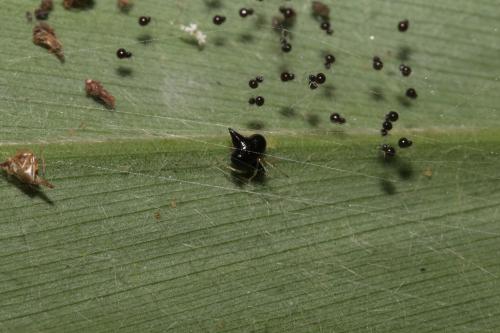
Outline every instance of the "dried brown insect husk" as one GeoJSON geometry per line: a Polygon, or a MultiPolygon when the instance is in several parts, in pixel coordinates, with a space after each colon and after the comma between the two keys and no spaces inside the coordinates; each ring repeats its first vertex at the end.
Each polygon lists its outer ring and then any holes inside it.
{"type": "Polygon", "coordinates": [[[52,53],[56,55],[61,62],[64,62],[64,55],[61,42],[58,40],[52,27],[51,27],[46,23],[42,22],[34,27],[33,32],[33,43],[39,46],[43,47],[47,49],[52,53]]]}
{"type": "Polygon", "coordinates": [[[330,8],[325,4],[319,1],[313,1],[312,4],[312,9],[313,15],[321,17],[325,19],[328,19],[330,14],[330,8]]]}
{"type": "Polygon", "coordinates": [[[108,91],[103,88],[102,84],[98,81],[90,79],[85,80],[85,88],[87,95],[94,98],[102,103],[107,107],[111,109],[115,109],[115,98],[108,91]]]}
{"type": "Polygon", "coordinates": [[[42,0],[39,8],[44,11],[49,11],[49,12],[53,10],[53,0],[42,0]]]}
{"type": "Polygon", "coordinates": [[[63,0],[63,5],[65,9],[83,9],[88,8],[92,6],[94,2],[93,0],[63,0]]]}
{"type": "Polygon", "coordinates": [[[117,5],[121,12],[127,13],[131,10],[133,6],[133,2],[130,0],[117,0],[117,5]]]}
{"type": "Polygon", "coordinates": [[[20,151],[6,161],[0,164],[0,169],[6,170],[7,174],[14,176],[23,183],[37,186],[41,185],[45,186],[49,188],[55,188],[52,184],[38,175],[39,169],[38,161],[36,157],[33,152],[29,151],[20,151]]]}

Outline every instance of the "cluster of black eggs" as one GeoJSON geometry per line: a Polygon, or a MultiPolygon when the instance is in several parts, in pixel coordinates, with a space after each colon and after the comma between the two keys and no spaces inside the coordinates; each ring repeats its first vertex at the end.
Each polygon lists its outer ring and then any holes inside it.
{"type": "Polygon", "coordinates": [[[285,82],[294,80],[295,76],[293,73],[291,73],[284,71],[286,72],[282,72],[280,76],[281,80],[281,81],[285,82]]]}
{"type": "Polygon", "coordinates": [[[310,89],[314,89],[318,88],[318,86],[325,83],[326,82],[326,78],[325,74],[321,73],[317,73],[319,74],[313,75],[314,74],[309,75],[309,85],[310,89]]]}
{"type": "MultiPolygon", "coordinates": [[[[262,163],[266,147],[266,140],[262,135],[256,134],[246,137],[231,129],[229,130],[234,150],[231,155],[231,163],[234,168],[245,173],[251,173],[264,172],[265,169],[262,163]]],[[[327,7],[314,0],[313,7],[316,6],[315,15],[320,18],[320,26],[328,35],[333,33],[329,19],[327,7]]],[[[382,126],[381,133],[384,137],[393,127],[393,123],[397,121],[399,117],[397,112],[391,110],[386,116],[382,126]]],[[[283,19],[278,18],[282,23],[281,27],[286,26],[287,22],[290,26],[296,16],[296,12],[290,7],[281,6],[279,10],[283,16],[283,19]]],[[[310,74],[308,78],[310,89],[315,89],[326,82],[326,77],[324,73],[310,74]]],[[[282,52],[291,52],[292,46],[288,40],[288,31],[284,30],[280,40],[282,52]]],[[[391,157],[396,155],[396,149],[392,146],[388,144],[383,144],[381,148],[385,157],[391,157]]],[[[342,124],[346,123],[346,119],[336,112],[330,115],[331,123],[342,124]]],[[[251,89],[257,89],[263,81],[263,76],[258,76],[254,79],[249,80],[248,84],[251,89]]],[[[372,65],[375,70],[383,70],[384,64],[380,57],[374,55],[372,65]]],[[[324,58],[324,65],[328,70],[336,60],[334,54],[327,54],[324,58]]],[[[264,97],[258,96],[249,98],[249,104],[260,106],[264,105],[264,97]]],[[[398,142],[399,148],[407,148],[412,145],[412,141],[402,136],[398,142]]],[[[287,71],[283,71],[280,76],[282,82],[294,80],[295,75],[287,71]]],[[[401,64],[399,69],[402,75],[406,77],[412,73],[411,68],[405,64],[401,64]]],[[[409,24],[409,20],[404,20],[398,23],[398,29],[402,32],[408,30],[409,24]]],[[[219,15],[213,16],[213,24],[220,25],[225,22],[226,17],[219,15]]],[[[241,8],[239,12],[241,17],[246,17],[254,13],[253,9],[241,8]]],[[[417,94],[414,88],[408,88],[405,95],[411,98],[416,98],[417,94]]]]}
{"type": "Polygon", "coordinates": [[[256,96],[258,97],[251,97],[249,100],[249,104],[252,105],[263,106],[265,101],[264,97],[260,96],[256,96]]]}
{"type": "Polygon", "coordinates": [[[250,88],[254,89],[258,88],[260,82],[261,84],[264,80],[263,76],[258,76],[254,79],[251,79],[249,82],[249,84],[250,88]]]}
{"type": "MultiPolygon", "coordinates": [[[[248,84],[251,89],[255,89],[258,88],[259,84],[260,83],[264,82],[264,77],[259,75],[254,79],[249,80],[248,84]]],[[[264,97],[260,96],[256,96],[258,97],[251,97],[249,100],[249,104],[252,105],[263,106],[265,101],[264,97]]]]}
{"type": "MultiPolygon", "coordinates": [[[[123,48],[119,48],[116,52],[117,57],[120,59],[125,59],[130,58],[132,57],[132,53],[123,48]]],[[[148,25],[151,21],[151,17],[149,16],[140,16],[138,20],[139,25],[144,26],[148,25]]]]}
{"type": "MultiPolygon", "coordinates": [[[[382,152],[384,153],[384,157],[386,158],[390,158],[395,156],[396,154],[396,149],[392,146],[388,144],[383,144],[381,147],[382,152]]],[[[413,142],[405,137],[403,137],[398,140],[398,146],[403,149],[412,146],[413,142]]]]}
{"type": "Polygon", "coordinates": [[[404,64],[401,64],[399,68],[400,71],[402,75],[406,77],[407,77],[408,75],[409,77],[412,72],[411,68],[408,66],[404,64]]]}
{"type": "MultiPolygon", "coordinates": [[[[397,121],[399,118],[398,112],[392,111],[386,115],[384,123],[383,122],[382,127],[381,133],[383,136],[387,135],[389,131],[393,128],[393,122],[397,121]]],[[[392,157],[396,155],[396,151],[395,148],[387,144],[382,144],[382,150],[385,157],[392,157]]],[[[410,147],[413,143],[412,141],[404,137],[399,139],[398,144],[400,148],[406,148],[410,147]]]]}
{"type": "Polygon", "coordinates": [[[392,131],[393,125],[392,123],[397,121],[399,119],[399,115],[398,113],[394,111],[391,111],[386,115],[385,120],[382,124],[382,127],[381,132],[382,136],[386,136],[391,129],[392,131]]]}

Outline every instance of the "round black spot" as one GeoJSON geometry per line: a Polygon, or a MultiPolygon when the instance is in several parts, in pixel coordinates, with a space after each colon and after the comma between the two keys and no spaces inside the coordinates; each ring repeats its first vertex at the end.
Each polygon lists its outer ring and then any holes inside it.
{"type": "Polygon", "coordinates": [[[264,104],[265,100],[264,99],[262,96],[257,96],[255,100],[256,101],[256,105],[259,106],[265,105],[264,104]]]}
{"type": "Polygon", "coordinates": [[[392,157],[396,155],[396,150],[392,146],[388,146],[385,150],[384,153],[385,151],[386,156],[392,157]]]}
{"type": "Polygon", "coordinates": [[[218,15],[217,15],[213,17],[213,23],[216,25],[220,25],[224,23],[226,19],[226,17],[218,15]]]}
{"type": "Polygon", "coordinates": [[[292,45],[288,43],[284,43],[282,46],[282,51],[287,53],[291,51],[292,47],[292,45]]]}
{"type": "Polygon", "coordinates": [[[250,88],[255,89],[258,87],[258,83],[257,80],[250,80],[249,83],[250,88]]]}
{"type": "Polygon", "coordinates": [[[382,124],[382,128],[388,131],[390,131],[393,127],[392,122],[388,121],[386,121],[382,124]]]}
{"type": "Polygon", "coordinates": [[[412,71],[410,67],[405,65],[402,65],[400,68],[400,70],[403,76],[407,77],[407,76],[411,75],[412,71]]]}
{"type": "Polygon", "coordinates": [[[262,76],[257,76],[256,79],[257,82],[262,83],[264,81],[264,77],[262,76]]]}
{"type": "Polygon", "coordinates": [[[251,97],[248,102],[249,102],[250,105],[252,105],[256,103],[256,99],[252,97],[251,97]]]}
{"type": "Polygon", "coordinates": [[[325,83],[326,79],[326,78],[325,74],[321,73],[318,73],[316,76],[316,83],[321,84],[325,83]]]}
{"type": "Polygon", "coordinates": [[[309,87],[312,91],[313,90],[318,88],[318,84],[315,82],[310,81],[309,83],[309,87]]]}
{"type": "Polygon", "coordinates": [[[315,75],[311,74],[308,78],[310,82],[316,82],[317,79],[315,75]]]}
{"type": "Polygon", "coordinates": [[[139,19],[139,23],[141,26],[145,26],[149,24],[151,20],[151,17],[147,16],[141,16],[139,19]]]}
{"type": "Polygon", "coordinates": [[[280,11],[284,16],[287,19],[293,18],[295,15],[295,11],[292,9],[294,8],[280,7],[280,11]]]}
{"type": "Polygon", "coordinates": [[[385,157],[392,157],[396,155],[396,150],[391,146],[387,144],[383,144],[381,148],[384,153],[385,157]]]}
{"type": "Polygon", "coordinates": [[[321,29],[327,31],[331,30],[330,29],[330,23],[325,21],[326,22],[322,22],[320,26],[321,29]]]}
{"type": "Polygon", "coordinates": [[[406,92],[406,96],[410,98],[415,99],[418,97],[416,90],[413,88],[408,88],[406,92]]]}
{"type": "Polygon", "coordinates": [[[116,53],[117,57],[121,59],[125,58],[126,56],[126,50],[122,48],[119,48],[116,53]]]}
{"type": "Polygon", "coordinates": [[[398,29],[400,32],[404,32],[408,30],[409,26],[409,20],[406,19],[401,21],[398,24],[398,29]]]}
{"type": "Polygon", "coordinates": [[[242,8],[239,11],[239,15],[242,17],[248,17],[246,16],[251,15],[253,14],[253,10],[252,9],[242,8]]]}
{"type": "Polygon", "coordinates": [[[281,73],[280,77],[283,82],[289,81],[290,79],[290,73],[286,72],[282,72],[284,73],[281,73]]]}
{"type": "Polygon", "coordinates": [[[381,129],[380,131],[382,136],[387,136],[388,135],[388,131],[384,129],[381,129]]]}
{"type": "Polygon", "coordinates": [[[398,113],[394,111],[390,111],[386,116],[386,120],[393,122],[397,121],[399,117],[398,113]]]}
{"type": "Polygon", "coordinates": [[[383,67],[383,63],[379,57],[378,56],[374,56],[376,57],[373,57],[373,68],[376,70],[381,70],[383,67]]]}
{"type": "Polygon", "coordinates": [[[399,139],[398,144],[400,148],[407,148],[411,146],[412,145],[412,141],[404,137],[403,137],[399,139]]]}
{"type": "Polygon", "coordinates": [[[325,56],[325,63],[329,64],[333,64],[335,61],[336,60],[334,55],[330,54],[329,54],[325,56]]]}
{"type": "Polygon", "coordinates": [[[338,113],[332,113],[330,116],[330,120],[332,123],[336,123],[341,124],[345,123],[345,118],[344,118],[338,113]]]}
{"type": "Polygon", "coordinates": [[[289,80],[294,80],[295,76],[293,73],[290,73],[289,76],[289,80]]]}
{"type": "Polygon", "coordinates": [[[127,51],[123,48],[119,48],[116,53],[117,57],[121,59],[128,58],[130,58],[132,55],[132,53],[127,51]]]}

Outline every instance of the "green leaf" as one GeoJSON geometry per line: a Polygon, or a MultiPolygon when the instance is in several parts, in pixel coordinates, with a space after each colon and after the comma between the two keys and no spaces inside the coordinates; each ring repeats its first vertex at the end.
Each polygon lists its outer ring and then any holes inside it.
{"type": "Polygon", "coordinates": [[[32,26],[23,16],[39,2],[6,0],[2,4],[0,38],[0,156],[3,161],[20,149],[30,149],[46,160],[46,177],[57,188],[36,190],[5,175],[0,178],[0,331],[11,332],[449,332],[497,332],[500,326],[499,243],[499,124],[499,14],[496,2],[440,1],[329,1],[334,35],[328,37],[310,14],[310,1],[288,1],[299,14],[290,39],[294,49],[288,55],[280,52],[280,35],[269,26],[281,3],[269,1],[240,3],[235,1],[137,1],[129,15],[119,12],[114,1],[100,1],[90,10],[66,11],[58,0],[48,21],[63,44],[66,63],[32,43],[32,26]],[[263,181],[243,182],[229,170],[230,144],[228,126],[246,134],[261,132],[268,140],[267,175],[263,181]],[[117,109],[111,112],[85,95],[84,80],[97,79],[116,97],[117,109]],[[179,26],[196,22],[209,39],[201,49],[179,26]],[[388,138],[380,138],[379,129],[387,111],[398,110],[400,117],[388,138]],[[328,82],[315,91],[308,88],[307,75],[324,71],[328,82]],[[379,149],[384,141],[397,147],[397,158],[385,161],[379,149]],[[329,122],[330,112],[340,112],[348,121],[342,127],[329,122]],[[322,56],[331,51],[337,59],[331,70],[324,69],[322,56]],[[114,54],[120,46],[134,53],[131,60],[118,60],[114,54]],[[265,77],[258,90],[250,90],[247,82],[259,74],[265,77]],[[412,139],[413,147],[399,150],[396,142],[402,135],[412,139]],[[373,55],[381,56],[385,69],[376,72],[370,65],[373,55]],[[285,69],[295,73],[295,81],[282,83],[278,76],[285,69]],[[412,76],[402,78],[398,68],[402,61],[412,67],[412,76]],[[411,27],[405,34],[397,31],[398,20],[409,18],[411,27]],[[249,106],[248,97],[264,95],[264,107],[249,106]],[[240,7],[251,6],[256,14],[244,19],[237,14],[240,7]],[[151,25],[142,28],[137,22],[139,15],[152,15],[151,25]],[[212,24],[215,13],[228,17],[221,27],[212,24]],[[403,93],[413,86],[419,98],[410,101],[403,93]]]}

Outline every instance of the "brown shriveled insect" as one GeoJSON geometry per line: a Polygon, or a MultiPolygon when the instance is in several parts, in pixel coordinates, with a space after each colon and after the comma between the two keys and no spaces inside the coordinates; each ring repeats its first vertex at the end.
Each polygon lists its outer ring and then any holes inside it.
{"type": "Polygon", "coordinates": [[[48,19],[49,14],[53,9],[53,0],[42,0],[39,7],[34,11],[36,19],[39,20],[44,20],[48,19]]]}
{"type": "Polygon", "coordinates": [[[117,0],[117,5],[121,12],[126,13],[127,13],[132,9],[133,5],[133,4],[131,0],[117,0]]]}
{"type": "Polygon", "coordinates": [[[92,7],[92,6],[94,2],[93,0],[63,0],[63,5],[65,9],[83,9],[87,8],[92,7]]]}
{"type": "Polygon", "coordinates": [[[47,49],[52,53],[56,55],[58,59],[62,62],[64,62],[64,56],[62,48],[62,45],[59,40],[58,40],[52,27],[45,23],[41,22],[33,28],[33,43],[39,46],[43,47],[47,49]]]}
{"type": "Polygon", "coordinates": [[[329,19],[330,9],[327,5],[319,1],[313,1],[312,6],[312,11],[314,16],[318,16],[324,19],[329,19]]]}
{"type": "Polygon", "coordinates": [[[115,98],[108,91],[104,89],[100,82],[88,78],[85,82],[85,88],[87,95],[104,104],[107,108],[114,109],[115,107],[115,98]]]}
{"type": "Polygon", "coordinates": [[[52,11],[53,9],[53,0],[42,0],[39,8],[42,10],[47,11],[52,11]]]}
{"type": "MultiPolygon", "coordinates": [[[[6,171],[8,175],[14,175],[17,179],[23,183],[31,185],[43,185],[49,188],[54,188],[54,186],[46,180],[38,176],[39,166],[38,161],[33,152],[29,151],[20,151],[14,156],[10,158],[6,161],[0,164],[0,168],[6,171]]],[[[42,158],[42,169],[44,172],[44,166],[45,164],[42,158]]]]}

